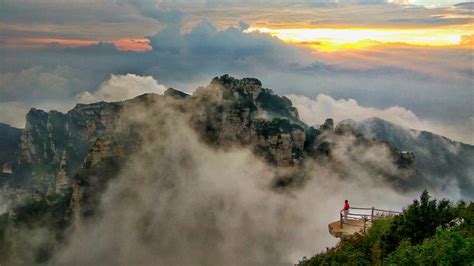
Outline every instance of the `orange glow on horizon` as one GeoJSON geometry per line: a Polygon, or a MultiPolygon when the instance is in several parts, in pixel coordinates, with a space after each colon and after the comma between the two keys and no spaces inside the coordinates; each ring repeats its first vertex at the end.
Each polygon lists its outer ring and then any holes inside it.
{"type": "Polygon", "coordinates": [[[125,51],[129,51],[142,52],[151,50],[152,48],[148,39],[144,38],[139,38],[135,39],[120,39],[112,42],[117,46],[118,50],[125,51]]]}
{"type": "Polygon", "coordinates": [[[298,28],[280,29],[260,28],[250,28],[245,32],[256,32],[267,33],[288,43],[309,47],[314,50],[324,51],[350,50],[367,48],[377,45],[391,44],[396,43],[409,45],[426,46],[443,46],[464,45],[465,36],[469,36],[474,33],[473,29],[455,28],[404,29],[377,29],[355,28],[298,28]]]}
{"type": "Polygon", "coordinates": [[[86,46],[93,45],[99,43],[98,41],[87,40],[73,39],[65,39],[43,38],[28,38],[26,39],[22,39],[17,41],[16,43],[20,45],[34,45],[55,44],[59,44],[65,46],[86,46]]]}

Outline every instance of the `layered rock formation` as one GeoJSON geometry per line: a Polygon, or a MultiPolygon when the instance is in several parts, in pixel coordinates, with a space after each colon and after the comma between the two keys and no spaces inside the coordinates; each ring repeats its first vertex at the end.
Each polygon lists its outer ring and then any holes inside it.
{"type": "Polygon", "coordinates": [[[147,94],[123,102],[111,103],[101,102],[87,105],[79,104],[66,114],[53,111],[47,113],[33,108],[28,114],[26,127],[22,133],[18,159],[18,170],[13,173],[15,180],[21,180],[21,184],[31,190],[38,190],[44,192],[58,192],[69,187],[73,188],[72,206],[82,205],[82,215],[91,215],[98,200],[97,196],[117,174],[129,155],[142,144],[147,125],[139,121],[170,114],[184,120],[204,142],[213,147],[223,149],[242,147],[250,149],[259,157],[270,165],[279,168],[291,169],[292,175],[287,175],[276,181],[276,186],[286,186],[304,178],[304,173],[297,173],[300,166],[308,159],[321,161],[347,172],[351,171],[351,166],[338,166],[336,154],[341,153],[353,157],[355,162],[365,167],[371,167],[386,179],[392,180],[395,186],[407,187],[406,182],[423,183],[422,179],[413,166],[413,156],[403,153],[386,142],[375,140],[355,132],[352,124],[345,122],[335,126],[333,120],[329,119],[318,129],[308,126],[299,120],[298,112],[287,98],[275,95],[271,90],[264,88],[259,80],[251,78],[237,79],[226,75],[213,79],[208,86],[199,88],[191,95],[170,88],[163,96],[147,94]],[[397,177],[394,172],[386,171],[383,166],[367,165],[356,158],[361,155],[363,150],[372,147],[378,147],[389,155],[394,165],[403,170],[404,177],[397,177]],[[127,121],[126,117],[138,118],[133,122],[127,121]]]}
{"type": "Polygon", "coordinates": [[[18,155],[21,139],[22,130],[20,129],[14,128],[8,125],[0,123],[0,184],[13,173],[13,170],[16,166],[16,158],[18,155]]]}
{"type": "Polygon", "coordinates": [[[260,81],[248,78],[240,80],[227,76],[223,76],[213,80],[209,86],[198,89],[194,95],[188,100],[195,111],[191,120],[195,128],[209,144],[218,146],[225,145],[250,145],[256,153],[265,158],[268,162],[281,167],[286,167],[298,164],[303,154],[305,138],[304,129],[305,125],[299,120],[297,111],[287,98],[274,95],[271,90],[262,88],[260,81]]]}
{"type": "Polygon", "coordinates": [[[22,133],[19,156],[17,161],[18,169],[15,174],[15,178],[29,189],[42,192],[55,191],[64,187],[68,187],[76,171],[82,164],[91,144],[100,136],[112,130],[121,104],[109,103],[96,103],[89,105],[78,105],[72,110],[65,114],[54,111],[48,113],[32,108],[27,115],[26,126],[22,133]]]}

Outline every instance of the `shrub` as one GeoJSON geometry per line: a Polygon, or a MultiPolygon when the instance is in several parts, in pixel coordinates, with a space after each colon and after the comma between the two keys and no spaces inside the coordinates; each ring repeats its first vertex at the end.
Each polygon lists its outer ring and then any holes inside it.
{"type": "Polygon", "coordinates": [[[376,265],[474,265],[474,203],[459,202],[455,207],[450,201],[432,199],[425,190],[420,197],[420,200],[416,200],[404,210],[402,214],[388,219],[374,221],[372,226],[365,235],[356,235],[343,239],[336,247],[301,262],[300,265],[365,265],[369,264],[376,265]]]}

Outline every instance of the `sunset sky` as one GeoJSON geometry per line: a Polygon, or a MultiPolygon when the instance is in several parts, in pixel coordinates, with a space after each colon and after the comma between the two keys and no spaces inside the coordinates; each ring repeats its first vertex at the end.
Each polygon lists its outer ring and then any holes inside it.
{"type": "MultiPolygon", "coordinates": [[[[114,77],[128,77],[119,80],[133,84],[146,84],[139,79],[153,78],[157,83],[190,92],[198,86],[207,84],[212,77],[228,73],[237,77],[250,76],[260,78],[266,87],[294,99],[304,99],[300,107],[321,106],[321,99],[331,99],[326,104],[327,115],[335,115],[343,108],[351,107],[370,115],[375,114],[408,127],[427,130],[469,143],[474,143],[474,79],[473,75],[474,3],[446,0],[195,0],[0,0],[0,121],[22,127],[25,114],[31,106],[67,111],[87,92],[92,95],[114,77]]],[[[313,120],[308,114],[306,120],[316,123],[319,118],[313,120]]],[[[350,108],[345,114],[354,119],[350,108]]]]}

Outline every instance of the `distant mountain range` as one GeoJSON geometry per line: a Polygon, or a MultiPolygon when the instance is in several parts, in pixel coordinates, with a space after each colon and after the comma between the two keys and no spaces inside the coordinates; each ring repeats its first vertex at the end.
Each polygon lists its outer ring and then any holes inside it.
{"type": "Polygon", "coordinates": [[[137,132],[146,129],[139,123],[124,130],[122,117],[144,108],[150,111],[149,115],[162,115],[157,110],[167,109],[183,117],[207,145],[218,148],[239,147],[252,150],[255,155],[275,168],[291,169],[291,174],[282,174],[281,178],[275,181],[275,187],[297,186],[305,182],[307,177],[301,166],[311,160],[315,160],[342,175],[351,177],[351,167],[338,164],[338,152],[347,153],[360,168],[369,167],[382,178],[391,183],[395,189],[406,190],[446,186],[456,184],[461,194],[470,200],[474,194],[473,176],[474,160],[474,146],[456,142],[428,132],[410,130],[377,118],[370,119],[362,122],[344,121],[335,126],[331,118],[318,128],[308,126],[299,119],[298,113],[289,99],[275,95],[271,90],[264,88],[259,80],[253,78],[237,79],[225,75],[213,79],[208,86],[199,88],[191,95],[169,88],[164,95],[145,94],[124,102],[80,104],[66,114],[54,111],[46,112],[32,108],[28,114],[25,129],[17,129],[0,123],[0,182],[2,186],[17,192],[50,194],[69,188],[73,189],[73,205],[82,204],[84,215],[93,211],[94,198],[117,173],[121,165],[141,142],[137,132]],[[374,163],[356,159],[370,148],[378,148],[387,151],[389,159],[398,170],[394,172],[374,163]],[[85,198],[89,203],[83,204],[85,198]]]}
{"type": "Polygon", "coordinates": [[[474,146],[451,140],[445,137],[441,136],[425,131],[419,131],[403,127],[378,118],[372,118],[355,124],[355,130],[361,133],[382,140],[388,141],[393,145],[403,150],[413,152],[416,158],[415,163],[417,169],[432,182],[447,186],[451,182],[457,182],[463,197],[471,200],[474,196],[474,146]]]}

